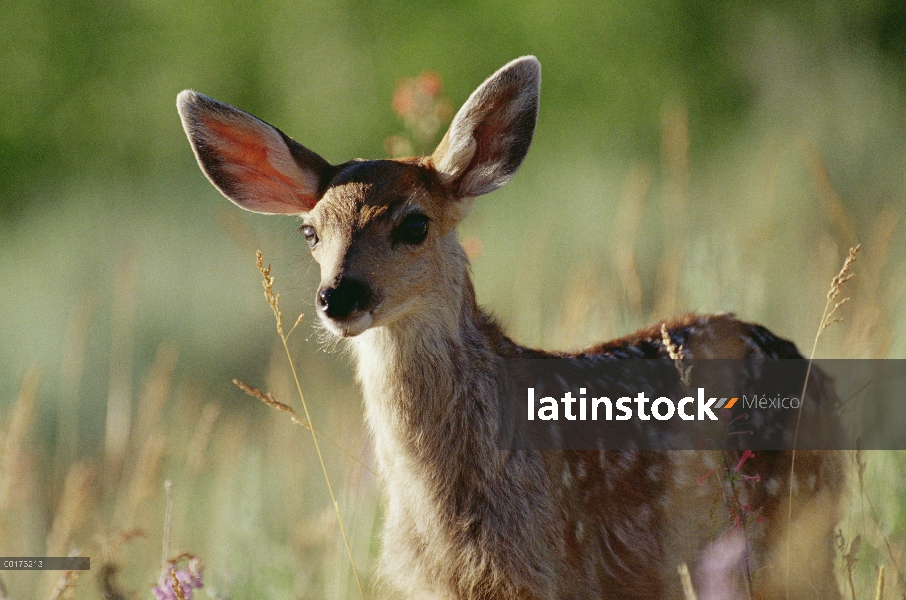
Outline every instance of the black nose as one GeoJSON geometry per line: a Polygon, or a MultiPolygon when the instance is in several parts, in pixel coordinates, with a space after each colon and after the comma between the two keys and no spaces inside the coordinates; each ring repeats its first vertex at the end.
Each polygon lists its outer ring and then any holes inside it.
{"type": "Polygon", "coordinates": [[[319,309],[332,319],[346,319],[358,311],[364,310],[371,298],[371,293],[366,285],[353,279],[342,278],[335,286],[322,288],[318,291],[317,300],[319,309]]]}

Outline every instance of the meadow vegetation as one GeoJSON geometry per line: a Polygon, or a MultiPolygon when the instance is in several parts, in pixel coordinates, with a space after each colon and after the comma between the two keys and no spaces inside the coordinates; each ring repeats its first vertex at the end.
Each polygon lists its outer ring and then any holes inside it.
{"type": "MultiPolygon", "coordinates": [[[[518,55],[536,53],[544,67],[539,127],[525,165],[507,188],[477,201],[460,234],[473,265],[478,299],[495,312],[518,342],[548,348],[575,349],[687,312],[730,311],[792,340],[806,354],[826,316],[827,291],[851,247],[862,244],[834,324],[823,332],[814,356],[825,358],[906,358],[906,73],[906,12],[898,2],[751,3],[606,2],[440,5],[375,2],[337,5],[316,0],[173,5],[155,0],[128,4],[13,2],[0,7],[4,43],[0,56],[0,383],[0,556],[90,554],[90,573],[0,571],[0,598],[148,597],[182,551],[200,557],[205,587],[193,593],[216,598],[380,598],[385,594],[372,575],[381,521],[380,488],[347,355],[314,327],[317,271],[293,220],[248,215],[222,199],[197,170],[174,108],[175,94],[187,86],[257,114],[334,162],[429,150],[466,94],[498,67],[518,55]],[[254,258],[260,248],[276,277],[287,334],[277,334],[254,258]],[[170,517],[164,481],[173,484],[170,517]]],[[[849,501],[839,529],[839,580],[848,598],[902,598],[906,592],[906,455],[896,452],[852,452],[849,501]]]]}

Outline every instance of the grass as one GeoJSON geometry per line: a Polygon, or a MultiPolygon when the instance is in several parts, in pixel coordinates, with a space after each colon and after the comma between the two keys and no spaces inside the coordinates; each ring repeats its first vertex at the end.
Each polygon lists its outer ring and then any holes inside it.
{"type": "MultiPolygon", "coordinates": [[[[136,254],[123,253],[110,284],[96,293],[112,302],[74,300],[59,369],[36,366],[19,380],[19,391],[0,415],[0,555],[91,554],[91,573],[2,572],[2,596],[10,598],[89,598],[102,591],[109,597],[148,597],[161,576],[161,545],[165,562],[187,550],[202,560],[206,593],[215,598],[274,597],[321,598],[384,597],[371,572],[378,549],[380,483],[373,473],[357,395],[346,371],[329,370],[341,356],[320,357],[309,350],[315,343],[298,335],[309,326],[298,319],[285,335],[275,292],[264,284],[280,337],[278,344],[240,339],[231,352],[243,358],[254,347],[253,365],[228,377],[263,383],[239,387],[278,410],[256,411],[213,385],[210,372],[193,373],[179,347],[164,341],[142,359],[135,325],[143,316],[136,254]],[[85,362],[97,354],[107,358],[105,417],[92,429],[73,425],[87,408],[84,379],[94,372],[85,362]],[[99,315],[109,318],[108,343],[97,349],[99,315]],[[303,403],[303,417],[287,406],[297,394],[303,403]],[[172,481],[172,501],[168,500],[163,481],[172,481]],[[310,440],[291,424],[309,428],[310,440]],[[305,381],[311,407],[301,391],[305,381]]],[[[502,228],[494,228],[489,215],[509,208],[489,200],[463,232],[482,253],[474,258],[480,300],[493,303],[518,341],[550,348],[574,348],[631,331],[688,310],[737,310],[744,319],[763,322],[782,336],[810,340],[825,290],[853,237],[864,236],[860,276],[853,281],[847,319],[826,333],[825,356],[886,357],[901,355],[903,323],[898,292],[904,284],[903,249],[897,242],[899,207],[890,203],[879,215],[850,215],[833,187],[828,169],[814,146],[803,144],[799,179],[774,167],[761,168],[726,209],[697,198],[687,123],[681,106],[673,103],[662,114],[662,164],[628,166],[607,241],[589,234],[578,255],[565,251],[557,233],[586,227],[543,212],[545,227],[520,230],[516,253],[503,251],[502,228]],[[813,196],[820,201],[799,213],[778,207],[774,195],[795,197],[801,207],[813,196]],[[702,227],[702,211],[719,211],[721,228],[702,227]],[[519,254],[519,268],[500,267],[512,254],[519,254]],[[784,243],[759,247],[764,239],[784,243]],[[773,181],[766,193],[762,181],[773,181]]],[[[902,560],[906,542],[906,457],[901,453],[852,453],[849,503],[839,529],[840,584],[854,598],[897,598],[903,596],[902,560]]],[[[202,272],[183,254],[177,262],[185,289],[202,272]]],[[[263,307],[249,290],[250,314],[263,307]]],[[[246,247],[251,233],[230,231],[246,247]]],[[[218,278],[246,279],[244,274],[219,273],[218,278]]],[[[819,316],[824,331],[831,301],[819,316]]],[[[271,274],[260,264],[266,283],[271,274]]]]}
{"type": "MultiPolygon", "coordinates": [[[[861,246],[852,247],[839,272],[832,280],[819,326],[815,335],[813,346],[808,358],[808,366],[799,398],[805,399],[819,340],[822,334],[831,324],[843,322],[843,318],[836,315],[841,307],[851,299],[847,297],[837,301],[846,283],[856,276],[851,270],[861,246]]],[[[794,488],[797,442],[801,423],[802,411],[798,409],[792,447],[789,484],[788,510],[787,514],[786,573],[786,597],[789,598],[791,567],[793,560],[792,548],[793,538],[792,532],[794,497],[794,488]]]]}
{"type": "Polygon", "coordinates": [[[295,423],[304,424],[311,432],[312,440],[331,500],[336,514],[337,520],[350,561],[358,590],[363,600],[365,596],[358,570],[356,566],[345,524],[331,483],[318,440],[318,433],[314,427],[288,344],[288,338],[302,321],[303,315],[299,315],[289,333],[284,333],[282,318],[279,302],[279,295],[273,289],[274,279],[271,275],[271,266],[264,267],[263,256],[259,249],[256,253],[256,265],[263,278],[263,284],[265,297],[274,314],[277,331],[286,354],[287,361],[292,374],[294,383],[305,414],[305,422],[301,422],[298,417],[288,406],[278,402],[271,397],[265,397],[265,403],[289,413],[295,423]]]}

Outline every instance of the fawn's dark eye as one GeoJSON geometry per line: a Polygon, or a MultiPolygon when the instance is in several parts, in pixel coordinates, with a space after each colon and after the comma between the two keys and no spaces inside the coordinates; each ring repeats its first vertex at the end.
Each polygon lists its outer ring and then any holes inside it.
{"type": "Polygon", "coordinates": [[[309,225],[305,225],[300,228],[300,230],[308,245],[312,250],[319,244],[319,239],[316,231],[314,227],[309,225]]]}
{"type": "Polygon", "coordinates": [[[429,219],[425,214],[415,213],[404,218],[394,231],[393,235],[394,241],[410,244],[420,244],[427,237],[429,219]]]}

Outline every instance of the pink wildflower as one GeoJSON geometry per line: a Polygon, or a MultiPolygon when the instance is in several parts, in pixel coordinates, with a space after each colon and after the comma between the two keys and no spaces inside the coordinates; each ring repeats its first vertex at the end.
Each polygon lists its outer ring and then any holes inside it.
{"type": "Polygon", "coordinates": [[[176,570],[177,561],[167,562],[162,570],[158,584],[153,586],[152,590],[157,600],[181,600],[174,588],[174,578],[178,583],[185,600],[191,600],[193,596],[193,590],[203,587],[202,574],[199,559],[195,557],[190,557],[186,566],[176,570]]]}

